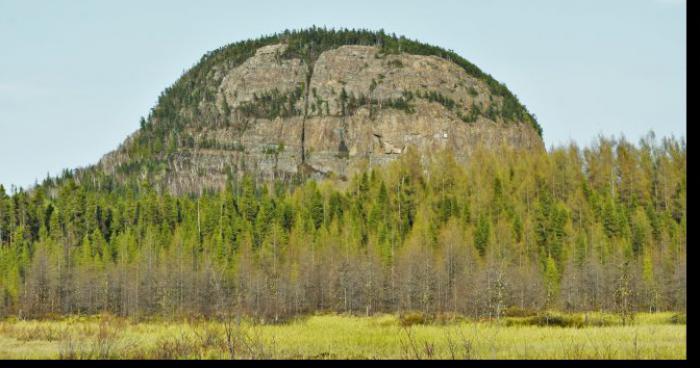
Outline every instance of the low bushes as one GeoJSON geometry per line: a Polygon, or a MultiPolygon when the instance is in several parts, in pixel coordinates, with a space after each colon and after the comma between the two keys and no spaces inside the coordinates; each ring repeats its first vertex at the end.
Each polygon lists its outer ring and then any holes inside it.
{"type": "Polygon", "coordinates": [[[468,321],[469,319],[459,314],[446,312],[446,313],[427,314],[420,312],[407,312],[399,316],[399,324],[403,327],[408,327],[414,325],[425,325],[429,324],[438,325],[444,325],[468,321]]]}
{"type": "Polygon", "coordinates": [[[506,308],[503,312],[503,316],[506,317],[527,317],[536,316],[538,312],[534,310],[527,308],[522,308],[515,306],[511,306],[506,308]]]}
{"type": "Polygon", "coordinates": [[[675,313],[677,314],[673,314],[669,319],[669,322],[672,324],[686,324],[686,314],[684,313],[675,313]]]}
{"type": "Polygon", "coordinates": [[[425,324],[429,322],[429,318],[427,318],[425,314],[418,312],[409,312],[399,316],[399,322],[402,327],[407,327],[418,324],[425,324]]]}
{"type": "Polygon", "coordinates": [[[572,328],[595,327],[601,327],[619,325],[623,324],[618,316],[605,314],[565,314],[547,311],[547,312],[539,313],[525,317],[507,317],[504,323],[508,326],[547,326],[572,328]]]}

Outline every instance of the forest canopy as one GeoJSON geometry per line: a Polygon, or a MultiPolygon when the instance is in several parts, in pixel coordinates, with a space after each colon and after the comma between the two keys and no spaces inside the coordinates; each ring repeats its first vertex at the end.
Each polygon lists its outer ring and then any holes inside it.
{"type": "Polygon", "coordinates": [[[670,137],[657,142],[652,133],[638,143],[602,138],[583,150],[575,145],[528,153],[505,147],[475,152],[467,165],[458,165],[447,150],[432,158],[426,168],[417,152],[411,150],[394,163],[358,174],[341,190],[328,181],[295,183],[256,182],[251,176],[229,180],[224,191],[178,196],[157,192],[148,182],[127,186],[115,185],[107,175],[84,177],[69,172],[26,191],[0,189],[0,316],[40,317],[55,314],[90,314],[106,311],[125,316],[214,316],[232,310],[275,320],[320,311],[365,314],[408,311],[460,313],[476,317],[501,315],[506,309],[627,312],[636,311],[686,310],[686,144],[670,137]]]}

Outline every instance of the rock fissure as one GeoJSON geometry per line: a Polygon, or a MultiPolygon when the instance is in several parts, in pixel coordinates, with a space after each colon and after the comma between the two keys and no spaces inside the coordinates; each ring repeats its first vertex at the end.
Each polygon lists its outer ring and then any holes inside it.
{"type": "Polygon", "coordinates": [[[304,89],[305,87],[304,96],[304,112],[302,122],[300,142],[301,150],[301,164],[304,165],[306,157],[305,146],[306,122],[308,115],[309,97],[311,89],[310,85],[313,74],[315,60],[309,60],[307,63],[307,71],[305,75],[306,79],[305,80],[304,89]]]}

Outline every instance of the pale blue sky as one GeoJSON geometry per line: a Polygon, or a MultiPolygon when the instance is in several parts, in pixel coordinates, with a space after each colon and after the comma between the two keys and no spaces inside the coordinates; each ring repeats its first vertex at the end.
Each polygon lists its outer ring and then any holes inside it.
{"type": "Polygon", "coordinates": [[[0,184],[26,186],[64,169],[92,164],[137,129],[139,117],[148,113],[161,91],[201,58],[202,54],[225,44],[283,30],[316,26],[380,29],[453,50],[503,82],[538,116],[547,146],[575,141],[581,145],[590,144],[598,134],[624,136],[635,142],[652,128],[658,136],[686,137],[686,5],[684,0],[553,1],[378,1],[261,1],[56,1],[0,0],[0,184]]]}

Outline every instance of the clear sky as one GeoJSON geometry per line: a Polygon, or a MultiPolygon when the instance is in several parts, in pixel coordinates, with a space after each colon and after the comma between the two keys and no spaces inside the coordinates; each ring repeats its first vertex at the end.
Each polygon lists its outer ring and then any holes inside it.
{"type": "Polygon", "coordinates": [[[684,0],[575,1],[546,0],[478,1],[380,1],[376,0],[214,1],[60,1],[0,0],[0,184],[26,186],[64,169],[93,164],[138,128],[139,117],[147,115],[161,91],[197,62],[204,53],[231,42],[289,29],[317,26],[380,29],[453,50],[506,84],[539,119],[547,146],[576,142],[588,146],[599,134],[625,136],[634,143],[651,129],[659,136],[686,137],[686,4],[684,0]]]}

